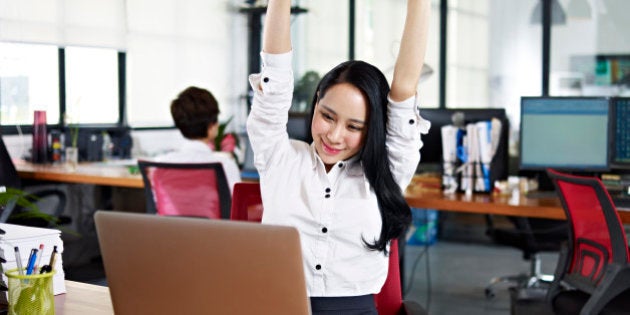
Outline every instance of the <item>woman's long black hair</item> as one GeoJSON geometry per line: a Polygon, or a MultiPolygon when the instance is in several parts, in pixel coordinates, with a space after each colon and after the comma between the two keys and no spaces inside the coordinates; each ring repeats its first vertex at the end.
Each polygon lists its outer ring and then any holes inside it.
{"type": "MultiPolygon", "coordinates": [[[[348,83],[358,88],[364,95],[368,103],[368,116],[367,131],[363,148],[359,154],[364,173],[376,195],[382,220],[382,227],[379,239],[372,242],[362,239],[367,247],[372,250],[382,251],[387,254],[386,246],[389,240],[397,238],[404,232],[411,221],[411,212],[400,188],[396,182],[391,171],[386,146],[386,137],[388,94],[390,90],[387,80],[381,71],[377,68],[363,61],[347,61],[335,67],[324,76],[319,83],[312,101],[311,124],[316,104],[319,98],[323,98],[329,88],[339,83],[348,83]]],[[[309,142],[312,142],[312,133],[308,132],[310,136],[309,142]]]]}

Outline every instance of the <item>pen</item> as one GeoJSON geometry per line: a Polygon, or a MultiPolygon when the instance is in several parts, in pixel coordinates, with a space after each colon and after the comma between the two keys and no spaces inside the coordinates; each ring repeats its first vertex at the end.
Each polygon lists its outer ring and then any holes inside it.
{"type": "Polygon", "coordinates": [[[34,273],[37,274],[40,267],[41,260],[44,252],[44,244],[40,244],[39,247],[39,252],[34,268],[34,273]]]}
{"type": "Polygon", "coordinates": [[[47,272],[52,272],[53,269],[54,271],[54,267],[56,260],[57,250],[57,246],[54,246],[53,249],[53,253],[52,251],[51,258],[49,264],[49,271],[47,272]]]}
{"type": "Polygon", "coordinates": [[[29,257],[27,265],[27,269],[26,273],[27,275],[31,275],[33,271],[37,257],[38,251],[38,249],[32,249],[30,254],[29,257]]]}
{"type": "Polygon", "coordinates": [[[23,276],[24,274],[23,267],[20,254],[19,249],[16,245],[14,248],[16,260],[16,262],[18,269],[19,275],[23,276]]]}
{"type": "Polygon", "coordinates": [[[57,250],[57,246],[54,246],[53,248],[53,252],[52,252],[49,264],[42,267],[40,273],[45,273],[52,272],[56,259],[57,250]]]}

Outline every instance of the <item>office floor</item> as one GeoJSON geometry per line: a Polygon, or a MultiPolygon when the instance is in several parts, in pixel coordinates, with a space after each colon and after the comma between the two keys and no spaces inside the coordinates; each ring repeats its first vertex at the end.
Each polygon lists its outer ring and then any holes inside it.
{"type": "MultiPolygon", "coordinates": [[[[415,300],[428,309],[430,314],[437,315],[463,314],[472,315],[500,315],[511,314],[509,284],[505,283],[497,285],[495,290],[496,296],[492,299],[486,299],[484,290],[489,280],[495,276],[515,274],[528,271],[529,267],[528,262],[522,260],[520,252],[514,249],[490,244],[474,243],[467,243],[439,240],[436,244],[428,248],[429,272],[431,276],[427,275],[426,253],[418,260],[418,256],[424,251],[424,247],[412,246],[406,246],[405,275],[407,279],[413,275],[413,282],[405,284],[411,287],[405,291],[405,298],[415,300]]],[[[526,305],[520,304],[516,314],[543,314],[548,311],[543,303],[530,303],[526,305]]],[[[547,274],[552,274],[556,266],[557,254],[542,254],[542,271],[547,274]]]]}
{"type": "MultiPolygon", "coordinates": [[[[523,261],[519,252],[514,249],[488,244],[438,240],[418,259],[425,247],[406,245],[405,271],[406,283],[405,298],[414,300],[429,309],[429,314],[436,315],[464,314],[469,315],[511,315],[509,285],[501,284],[495,288],[496,296],[492,299],[486,299],[484,289],[487,283],[493,276],[519,273],[527,271],[529,266],[527,262],[523,261]],[[427,276],[427,257],[429,262],[428,271],[431,276],[427,276]]],[[[101,261],[97,257],[72,268],[65,268],[66,279],[102,285],[106,285],[101,261]]],[[[558,254],[543,254],[542,258],[543,273],[553,273],[558,254]]],[[[545,305],[534,305],[521,311],[516,314],[543,314],[540,310],[545,305]]],[[[67,243],[64,248],[71,253],[75,244],[67,243]]]]}

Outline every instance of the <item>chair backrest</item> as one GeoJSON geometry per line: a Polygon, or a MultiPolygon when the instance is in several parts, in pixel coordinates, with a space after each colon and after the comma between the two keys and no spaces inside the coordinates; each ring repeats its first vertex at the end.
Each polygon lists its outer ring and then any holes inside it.
{"type": "Polygon", "coordinates": [[[239,182],[234,185],[232,198],[230,219],[234,220],[245,221],[260,222],[262,219],[262,215],[263,209],[260,188],[260,184],[256,182],[239,182]]]}
{"type": "Polygon", "coordinates": [[[566,215],[570,223],[569,256],[564,269],[566,273],[565,280],[583,290],[590,292],[597,286],[604,275],[607,267],[611,263],[627,263],[629,258],[628,246],[623,226],[616,209],[607,190],[598,177],[574,176],[549,169],[547,171],[556,188],[566,215]]]}
{"type": "Polygon", "coordinates": [[[147,212],[164,215],[217,218],[227,219],[230,215],[231,199],[230,191],[222,164],[218,163],[167,163],[139,160],[138,164],[143,178],[146,200],[147,212]]]}
{"type": "Polygon", "coordinates": [[[15,188],[21,188],[21,181],[14,164],[6,147],[1,134],[0,135],[0,186],[15,188]]]}
{"type": "Polygon", "coordinates": [[[387,278],[380,292],[374,296],[376,306],[379,314],[399,314],[402,307],[402,291],[400,273],[399,255],[398,246],[398,239],[393,239],[390,244],[389,259],[389,266],[387,278]]]}

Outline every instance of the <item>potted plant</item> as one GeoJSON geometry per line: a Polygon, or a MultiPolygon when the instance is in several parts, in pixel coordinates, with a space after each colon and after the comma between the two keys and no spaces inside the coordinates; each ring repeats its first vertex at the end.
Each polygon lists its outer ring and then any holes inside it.
{"type": "Polygon", "coordinates": [[[7,221],[22,222],[30,221],[34,222],[37,221],[46,225],[56,225],[58,222],[58,218],[52,215],[40,211],[40,210],[36,203],[38,198],[21,190],[13,188],[8,188],[4,186],[0,186],[0,212],[4,211],[7,206],[18,206],[25,210],[11,213],[7,221]]]}
{"type": "Polygon", "coordinates": [[[238,136],[233,132],[226,132],[226,128],[228,124],[232,121],[233,117],[231,117],[224,123],[219,124],[218,132],[216,137],[211,145],[214,150],[228,153],[232,155],[235,161],[239,164],[239,159],[237,154],[236,149],[240,149],[240,142],[238,136]]]}

